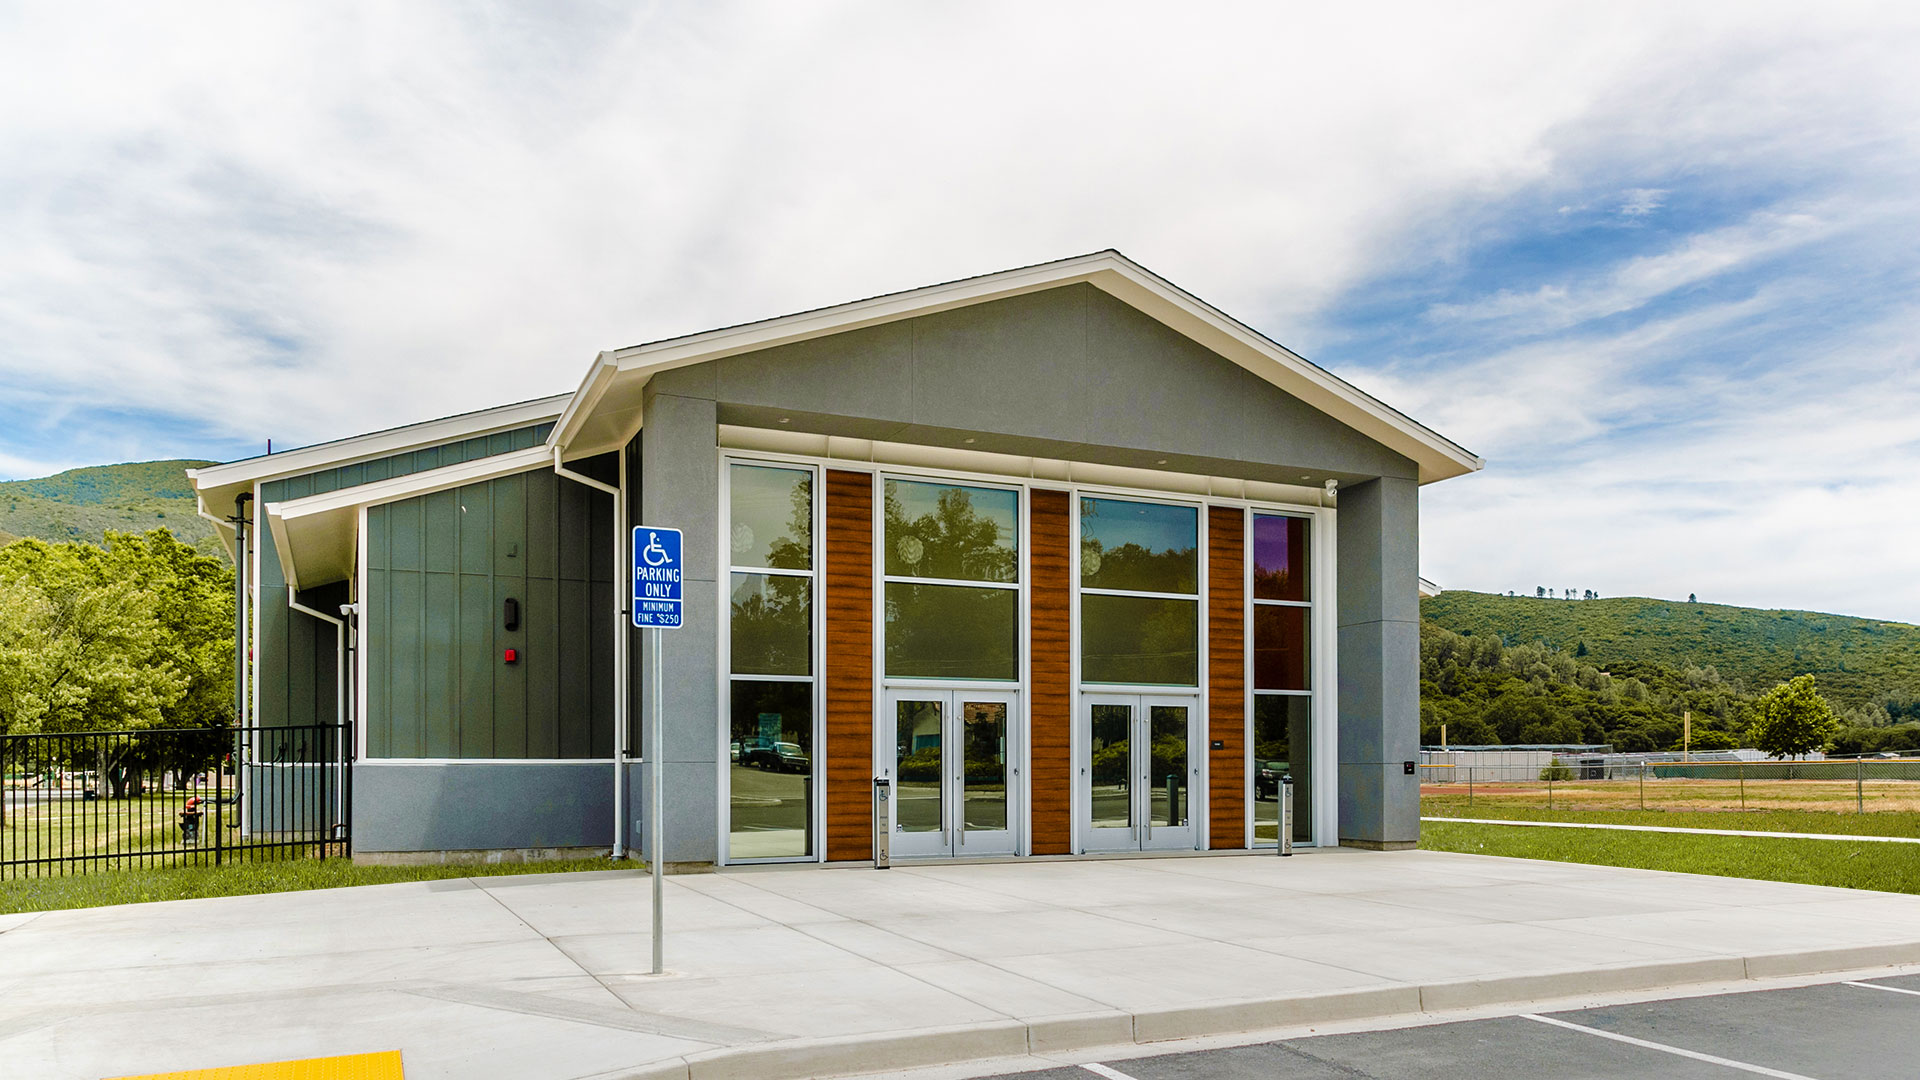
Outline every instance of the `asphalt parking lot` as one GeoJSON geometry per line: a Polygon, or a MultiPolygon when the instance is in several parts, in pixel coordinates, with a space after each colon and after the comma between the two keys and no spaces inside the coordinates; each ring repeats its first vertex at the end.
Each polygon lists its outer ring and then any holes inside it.
{"type": "Polygon", "coordinates": [[[1911,1080],[1920,1075],[1920,1048],[1913,1035],[1920,1026],[1920,974],[1784,989],[1673,999],[1546,1014],[1530,1014],[1428,1026],[1302,1038],[1270,1043],[1008,1074],[1000,1080],[1252,1080],[1455,1080],[1462,1077],[1524,1077],[1528,1080],[1621,1080],[1656,1077],[1678,1080],[1719,1080],[1756,1075],[1785,1080],[1911,1080]]]}

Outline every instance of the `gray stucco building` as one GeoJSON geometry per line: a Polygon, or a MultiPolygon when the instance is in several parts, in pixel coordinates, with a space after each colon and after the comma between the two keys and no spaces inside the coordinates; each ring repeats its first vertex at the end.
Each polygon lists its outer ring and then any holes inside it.
{"type": "Polygon", "coordinates": [[[892,783],[888,828],[893,858],[1035,857],[1125,850],[1243,850],[1275,842],[1273,776],[1296,778],[1296,842],[1394,848],[1417,840],[1418,489],[1481,467],[1474,455],[1111,251],[600,354],[576,392],[197,470],[194,488],[245,568],[253,665],[247,705],[258,724],[354,721],[353,846],[358,858],[400,860],[472,853],[629,849],[642,839],[642,737],[650,724],[642,632],[629,626],[630,527],[642,523],[685,531],[686,625],[663,639],[665,858],[679,864],[872,859],[874,779],[892,783]]]}

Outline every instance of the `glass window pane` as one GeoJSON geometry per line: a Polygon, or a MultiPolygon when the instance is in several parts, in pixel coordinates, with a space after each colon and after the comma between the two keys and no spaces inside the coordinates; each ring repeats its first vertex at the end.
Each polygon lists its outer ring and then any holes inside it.
{"type": "Polygon", "coordinates": [[[1007,754],[1008,706],[1005,702],[963,701],[960,706],[964,755],[963,794],[964,802],[962,827],[967,830],[1002,831],[1008,828],[1007,798],[1008,778],[1007,754]]]}
{"type": "Polygon", "coordinates": [[[938,832],[944,828],[945,795],[943,703],[938,700],[900,700],[896,707],[896,784],[894,814],[896,831],[913,833],[938,832]]]}
{"type": "Polygon", "coordinates": [[[800,576],[735,573],[731,575],[731,669],[733,674],[779,675],[810,675],[811,645],[811,577],[800,576]]]}
{"type": "Polygon", "coordinates": [[[1018,493],[1011,490],[889,479],[885,484],[885,571],[886,575],[1011,583],[1017,580],[1018,493]]]}
{"type": "Polygon", "coordinates": [[[1277,834],[1278,796],[1282,776],[1291,775],[1294,782],[1293,838],[1296,843],[1311,842],[1312,773],[1311,764],[1311,697],[1302,696],[1256,695],[1254,700],[1253,755],[1256,800],[1254,814],[1256,845],[1273,845],[1277,834]]]}
{"type": "Polygon", "coordinates": [[[1186,707],[1154,705],[1149,708],[1150,762],[1148,777],[1150,811],[1149,824],[1154,827],[1187,825],[1189,821],[1190,795],[1188,789],[1189,711],[1186,707]]]}
{"type": "Polygon", "coordinates": [[[799,682],[735,681],[731,689],[730,775],[730,858],[806,857],[812,853],[812,685],[799,682]]]}
{"type": "Polygon", "coordinates": [[[1254,605],[1254,686],[1260,690],[1310,690],[1308,617],[1310,609],[1269,605],[1254,605]]]}
{"type": "Polygon", "coordinates": [[[1082,498],[1081,503],[1081,582],[1083,587],[1134,591],[1197,594],[1198,555],[1198,508],[1106,499],[1082,498]]]}
{"type": "Polygon", "coordinates": [[[1125,596],[1082,595],[1082,678],[1083,682],[1191,686],[1197,686],[1197,601],[1125,596]]]}
{"type": "Polygon", "coordinates": [[[1013,680],[1017,678],[1017,591],[1012,589],[897,583],[885,584],[885,609],[886,675],[896,677],[1013,680]]]}
{"type": "Polygon", "coordinates": [[[1090,764],[1091,824],[1094,829],[1129,828],[1134,826],[1131,776],[1133,767],[1129,749],[1133,711],[1131,707],[1115,704],[1092,704],[1091,709],[1090,736],[1090,764]]]}
{"type": "Polygon", "coordinates": [[[730,557],[732,565],[784,569],[811,569],[811,473],[807,471],[757,466],[733,465],[730,470],[730,557]]]}
{"type": "Polygon", "coordinates": [[[1254,559],[1253,592],[1256,599],[1303,601],[1309,600],[1307,568],[1308,518],[1256,515],[1254,519],[1254,559]]]}

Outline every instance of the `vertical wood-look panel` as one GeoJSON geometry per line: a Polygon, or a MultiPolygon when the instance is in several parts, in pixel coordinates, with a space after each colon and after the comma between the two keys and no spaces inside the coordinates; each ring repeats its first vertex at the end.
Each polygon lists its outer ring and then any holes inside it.
{"type": "Polygon", "coordinates": [[[864,860],[872,857],[872,803],[874,682],[873,651],[874,645],[873,478],[864,472],[828,471],[825,476],[824,598],[826,635],[825,716],[826,855],[829,860],[864,860]]]}
{"type": "Polygon", "coordinates": [[[1208,740],[1222,744],[1220,749],[1209,751],[1209,847],[1216,849],[1245,847],[1248,841],[1245,814],[1246,751],[1245,680],[1245,513],[1239,508],[1211,507],[1208,514],[1209,615],[1208,638],[1208,740]]]}
{"type": "Polygon", "coordinates": [[[1067,854],[1071,851],[1072,779],[1071,741],[1072,715],[1071,657],[1071,497],[1065,492],[1034,489],[1031,493],[1030,524],[1030,613],[1031,673],[1029,717],[1031,757],[1031,833],[1033,854],[1067,854]]]}

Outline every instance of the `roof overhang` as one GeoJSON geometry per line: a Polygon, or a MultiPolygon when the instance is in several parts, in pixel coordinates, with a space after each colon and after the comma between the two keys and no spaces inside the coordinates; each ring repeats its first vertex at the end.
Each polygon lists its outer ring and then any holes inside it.
{"type": "Polygon", "coordinates": [[[234,530],[230,522],[238,496],[253,492],[256,484],[394,455],[449,442],[556,420],[569,400],[569,395],[558,395],[424,422],[277,453],[186,471],[197,496],[199,515],[211,521],[229,556],[233,556],[234,530]]]}
{"type": "Polygon", "coordinates": [[[264,504],[262,516],[273,537],[285,581],[298,590],[350,579],[356,566],[359,513],[365,507],[402,500],[552,465],[551,450],[543,444],[512,452],[313,496],[264,504]]]}
{"type": "Polygon", "coordinates": [[[1261,377],[1291,395],[1415,462],[1421,485],[1479,470],[1485,464],[1479,457],[1112,250],[884,296],[748,324],[601,353],[560,417],[549,442],[571,460],[624,447],[641,427],[645,386],[655,373],[819,337],[1078,283],[1095,286],[1261,377]]]}

